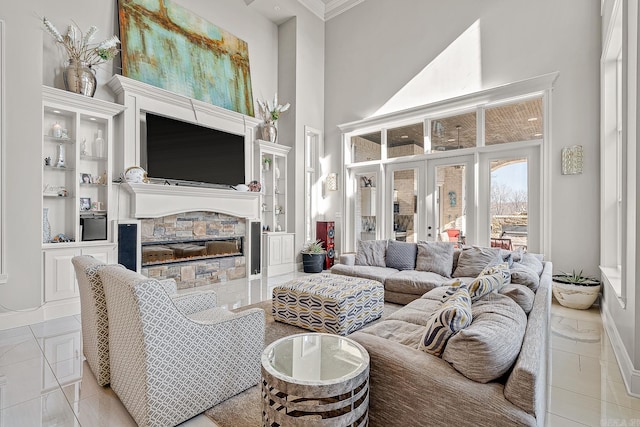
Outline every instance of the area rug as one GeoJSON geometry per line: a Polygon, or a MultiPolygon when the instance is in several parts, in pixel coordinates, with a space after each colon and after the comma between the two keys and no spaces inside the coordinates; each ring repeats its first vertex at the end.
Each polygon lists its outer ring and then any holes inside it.
{"type": "MultiPolygon", "coordinates": [[[[257,385],[227,400],[206,411],[205,415],[211,419],[220,427],[256,427],[261,426],[262,421],[261,416],[261,404],[260,387],[257,385]]],[[[310,331],[275,321],[271,313],[271,300],[240,308],[233,311],[240,311],[252,308],[262,308],[265,312],[266,321],[265,332],[265,347],[278,339],[291,335],[310,331]]],[[[382,318],[368,324],[367,326],[377,323],[384,319],[402,307],[401,305],[389,303],[385,303],[382,318]]]]}

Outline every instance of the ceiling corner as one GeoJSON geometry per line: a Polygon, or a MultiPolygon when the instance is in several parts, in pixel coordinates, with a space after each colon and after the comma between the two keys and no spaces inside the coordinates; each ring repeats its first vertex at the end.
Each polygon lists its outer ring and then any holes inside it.
{"type": "Polygon", "coordinates": [[[338,15],[345,12],[355,6],[365,1],[366,0],[325,0],[325,10],[324,17],[325,21],[329,20],[338,15]]]}
{"type": "Polygon", "coordinates": [[[298,0],[299,2],[322,20],[325,21],[325,3],[321,0],[298,0]]]}

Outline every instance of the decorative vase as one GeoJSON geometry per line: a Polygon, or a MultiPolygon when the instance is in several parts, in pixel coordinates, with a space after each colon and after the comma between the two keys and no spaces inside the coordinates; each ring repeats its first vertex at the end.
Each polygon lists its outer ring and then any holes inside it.
{"type": "Polygon", "coordinates": [[[71,58],[63,73],[63,77],[66,90],[76,93],[91,97],[93,97],[95,93],[97,85],[95,71],[83,61],[77,61],[71,58]]]}
{"type": "Polygon", "coordinates": [[[305,273],[321,273],[323,270],[326,254],[327,253],[302,253],[303,265],[303,269],[305,273]]]}
{"type": "Polygon", "coordinates": [[[601,288],[600,284],[593,286],[585,286],[559,282],[553,279],[552,286],[552,291],[554,296],[560,305],[574,309],[589,309],[597,299],[601,288]]]}
{"type": "Polygon", "coordinates": [[[43,234],[42,239],[43,243],[50,243],[51,241],[51,227],[50,223],[48,219],[48,208],[43,208],[43,234]]]}
{"type": "Polygon", "coordinates": [[[95,157],[102,158],[104,157],[104,140],[102,136],[102,130],[99,129],[97,132],[97,136],[94,142],[93,156],[95,157]]]}
{"type": "Polygon", "coordinates": [[[261,139],[274,143],[276,143],[277,137],[277,129],[274,122],[265,122],[264,124],[263,122],[261,129],[262,137],[261,139]]]}

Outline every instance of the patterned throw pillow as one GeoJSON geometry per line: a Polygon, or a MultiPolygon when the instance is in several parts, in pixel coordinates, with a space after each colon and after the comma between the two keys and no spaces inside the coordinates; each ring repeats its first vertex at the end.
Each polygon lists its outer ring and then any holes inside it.
{"type": "Polygon", "coordinates": [[[460,286],[467,286],[471,301],[474,302],[492,292],[500,290],[503,285],[503,274],[499,272],[492,274],[479,276],[467,285],[460,285],[459,280],[450,285],[453,287],[460,286]]]}
{"type": "Polygon", "coordinates": [[[486,267],[481,273],[480,275],[491,275],[497,273],[502,274],[503,278],[503,285],[507,285],[507,284],[511,283],[511,274],[508,262],[503,263],[486,267]]]}
{"type": "Polygon", "coordinates": [[[393,268],[400,270],[414,270],[416,265],[416,260],[417,246],[415,243],[403,242],[398,242],[394,240],[389,240],[388,242],[386,254],[386,267],[393,268]]]}
{"type": "Polygon", "coordinates": [[[471,300],[467,288],[463,286],[461,286],[445,299],[442,305],[428,320],[426,326],[426,330],[420,342],[419,349],[436,356],[441,357],[449,338],[459,331],[470,325],[472,321],[471,300]]]}

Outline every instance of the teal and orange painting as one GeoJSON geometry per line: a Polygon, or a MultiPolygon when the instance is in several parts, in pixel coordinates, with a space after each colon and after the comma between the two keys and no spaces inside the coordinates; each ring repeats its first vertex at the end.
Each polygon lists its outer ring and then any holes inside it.
{"type": "Polygon", "coordinates": [[[119,0],[119,16],[123,75],[170,91],[248,115],[254,116],[248,49],[247,43],[228,32],[198,16],[170,0],[119,0]]]}

